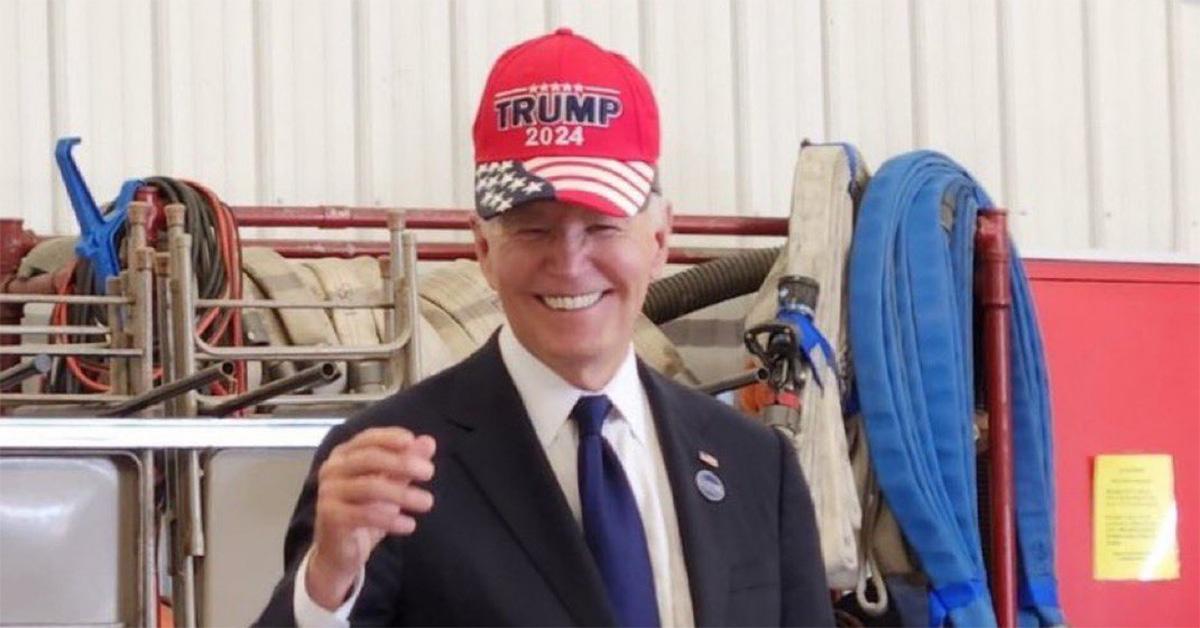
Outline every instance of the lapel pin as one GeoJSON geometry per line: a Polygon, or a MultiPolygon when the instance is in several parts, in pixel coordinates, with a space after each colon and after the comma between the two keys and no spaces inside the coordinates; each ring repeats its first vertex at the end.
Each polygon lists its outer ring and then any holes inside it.
{"type": "Polygon", "coordinates": [[[709,501],[714,503],[722,501],[725,496],[725,488],[721,479],[712,471],[708,469],[703,469],[698,471],[695,477],[696,485],[703,497],[709,501]]]}
{"type": "Polygon", "coordinates": [[[705,464],[713,468],[719,468],[719,463],[717,458],[711,454],[705,451],[699,451],[698,456],[699,460],[705,464]]]}

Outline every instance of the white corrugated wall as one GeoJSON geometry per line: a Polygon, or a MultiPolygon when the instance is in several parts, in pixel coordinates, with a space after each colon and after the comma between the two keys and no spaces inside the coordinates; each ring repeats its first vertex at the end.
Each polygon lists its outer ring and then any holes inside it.
{"type": "Polygon", "coordinates": [[[857,143],[873,168],[889,157],[920,146],[942,150],[974,172],[999,203],[1012,209],[1017,239],[1026,250],[1195,257],[1200,251],[1200,1],[1191,0],[364,0],[274,2],[266,0],[0,0],[0,216],[21,217],[38,233],[71,233],[75,224],[51,157],[56,137],[83,136],[78,159],[97,199],[111,198],[124,178],[157,174],[187,176],[209,184],[231,204],[339,204],[467,208],[471,200],[471,121],[489,64],[504,48],[563,24],[623,53],[645,70],[657,91],[664,122],[663,181],[679,212],[783,216],[787,212],[794,155],[803,138],[857,143]]]}

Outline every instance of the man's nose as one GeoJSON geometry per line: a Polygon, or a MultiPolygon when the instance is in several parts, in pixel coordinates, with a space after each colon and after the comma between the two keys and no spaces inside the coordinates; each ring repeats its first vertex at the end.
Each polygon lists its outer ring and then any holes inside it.
{"type": "Polygon", "coordinates": [[[552,243],[549,258],[549,262],[552,271],[565,275],[572,275],[580,273],[586,265],[587,255],[587,241],[585,233],[581,230],[566,229],[558,232],[552,243]]]}

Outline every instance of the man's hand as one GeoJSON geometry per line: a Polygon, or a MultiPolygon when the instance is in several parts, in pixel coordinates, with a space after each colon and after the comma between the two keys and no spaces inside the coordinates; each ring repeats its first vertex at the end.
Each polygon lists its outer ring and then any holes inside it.
{"type": "Polygon", "coordinates": [[[433,507],[433,494],[414,483],[430,480],[435,472],[432,458],[436,445],[431,436],[416,436],[402,428],[372,428],[364,431],[334,449],[318,471],[318,490],[314,542],[306,574],[302,574],[309,596],[318,604],[332,611],[341,606],[374,548],[388,534],[409,535],[416,529],[415,514],[428,512],[433,507]]]}

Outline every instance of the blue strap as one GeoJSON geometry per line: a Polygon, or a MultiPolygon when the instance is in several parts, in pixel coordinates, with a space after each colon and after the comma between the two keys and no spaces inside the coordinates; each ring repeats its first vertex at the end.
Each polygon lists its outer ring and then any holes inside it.
{"type": "Polygon", "coordinates": [[[930,626],[940,628],[948,617],[951,610],[967,607],[976,600],[987,595],[987,589],[983,582],[978,580],[973,580],[965,582],[956,583],[929,591],[930,626]]]}
{"type": "Polygon", "coordinates": [[[798,341],[814,380],[819,387],[823,389],[819,365],[823,363],[836,368],[835,354],[830,344],[813,320],[813,311],[809,308],[805,307],[800,309],[781,309],[777,316],[781,320],[791,323],[799,333],[798,341]]]}
{"type": "Polygon", "coordinates": [[[619,459],[602,435],[602,426],[613,406],[606,395],[581,396],[570,415],[579,425],[578,473],[584,534],[600,573],[620,626],[659,626],[657,601],[647,543],[635,498],[619,459]]]}
{"type": "Polygon", "coordinates": [[[1039,578],[1032,581],[1022,579],[1019,586],[1019,595],[1020,605],[1024,607],[1039,606],[1058,606],[1057,583],[1054,578],[1039,578]]]}
{"type": "Polygon", "coordinates": [[[1039,577],[1031,579],[1022,576],[1019,581],[1018,604],[1019,608],[1018,621],[1019,626],[1057,626],[1066,624],[1057,593],[1057,583],[1054,577],[1039,577]]]}

